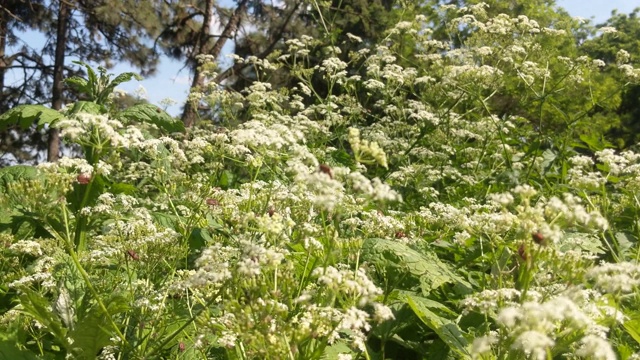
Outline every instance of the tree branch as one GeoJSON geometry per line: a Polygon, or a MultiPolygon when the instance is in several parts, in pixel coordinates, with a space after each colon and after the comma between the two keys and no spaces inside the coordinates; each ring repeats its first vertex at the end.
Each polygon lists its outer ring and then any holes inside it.
{"type": "MultiPolygon", "coordinates": [[[[264,58],[271,54],[274,50],[276,45],[283,37],[283,35],[293,16],[300,6],[301,2],[298,2],[294,7],[287,17],[283,23],[274,35],[272,40],[268,47],[257,56],[259,58],[264,58]]],[[[232,76],[240,73],[246,68],[252,64],[241,63],[237,63],[218,75],[214,80],[217,84],[232,76]]]]}

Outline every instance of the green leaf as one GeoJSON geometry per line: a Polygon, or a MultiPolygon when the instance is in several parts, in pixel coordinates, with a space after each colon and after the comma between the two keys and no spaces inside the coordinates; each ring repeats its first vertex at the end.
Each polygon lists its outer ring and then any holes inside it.
{"type": "Polygon", "coordinates": [[[89,92],[89,84],[87,80],[82,78],[78,76],[74,76],[64,80],[65,83],[76,90],[81,93],[88,94],[89,92]]]}
{"type": "Polygon", "coordinates": [[[166,112],[154,105],[150,104],[138,104],[125,110],[119,114],[122,117],[131,121],[140,122],[146,122],[154,124],[163,130],[169,133],[180,132],[184,132],[185,130],[184,124],[179,120],[172,117],[166,112]]]}
{"type": "Polygon", "coordinates": [[[70,113],[72,114],[85,113],[97,115],[106,113],[106,109],[98,103],[90,101],[77,101],[74,105],[70,113]]]}
{"type": "Polygon", "coordinates": [[[588,252],[592,254],[604,254],[605,252],[601,241],[598,237],[591,234],[585,233],[566,233],[558,243],[560,250],[564,252],[574,250],[584,251],[588,252]]]}
{"type": "Polygon", "coordinates": [[[131,72],[126,72],[115,77],[110,83],[110,87],[111,85],[113,89],[114,88],[122,83],[128,82],[132,80],[133,79],[135,79],[139,81],[143,80],[143,79],[139,74],[131,72]]]}
{"type": "Polygon", "coordinates": [[[623,325],[627,333],[639,344],[640,344],[640,315],[639,317],[637,312],[636,316],[625,322],[624,323],[623,325]]]}
{"type": "MultiPolygon", "coordinates": [[[[111,343],[110,338],[116,334],[111,334],[112,328],[107,316],[96,303],[86,314],[78,314],[78,321],[75,329],[69,333],[69,337],[74,340],[72,344],[74,354],[76,359],[94,359],[99,350],[111,343]]],[[[115,295],[104,303],[111,317],[128,309],[126,297],[115,295]]]]}
{"type": "Polygon", "coordinates": [[[156,222],[164,227],[172,229],[175,229],[175,224],[178,223],[178,219],[175,215],[167,213],[159,212],[151,212],[152,217],[153,217],[156,222]]]}
{"type": "Polygon", "coordinates": [[[20,105],[0,115],[0,131],[12,126],[17,125],[22,129],[28,129],[35,121],[40,130],[46,124],[52,124],[63,117],[61,113],[55,110],[46,107],[42,105],[20,105]]]}
{"type": "Polygon", "coordinates": [[[339,149],[332,152],[331,156],[337,163],[346,167],[352,168],[354,167],[356,163],[354,157],[342,149],[339,149]]]}
{"type": "Polygon", "coordinates": [[[417,296],[407,295],[406,298],[407,303],[422,322],[436,333],[441,340],[448,345],[451,350],[463,356],[469,356],[467,349],[468,343],[457,324],[445,318],[439,316],[430,310],[433,305],[434,301],[417,296]]]}
{"type": "Polygon", "coordinates": [[[116,194],[120,194],[133,195],[137,192],[137,188],[133,185],[125,183],[114,183],[109,186],[109,189],[111,193],[116,194]]]}
{"type": "Polygon", "coordinates": [[[557,159],[558,155],[556,152],[550,149],[546,149],[542,154],[542,160],[541,167],[546,170],[549,170],[554,161],[557,159]]]}
{"type": "Polygon", "coordinates": [[[23,293],[19,297],[22,308],[22,312],[29,315],[43,325],[56,339],[63,347],[67,348],[68,344],[66,336],[67,330],[62,325],[60,318],[53,311],[49,303],[49,301],[40,294],[28,288],[22,288],[23,293]]]}
{"type": "Polygon", "coordinates": [[[84,62],[80,61],[73,61],[74,64],[81,65],[86,69],[87,73],[87,79],[83,79],[79,77],[73,77],[66,81],[64,81],[73,86],[80,85],[75,89],[82,93],[89,96],[91,100],[95,100],[97,96],[98,79],[97,75],[91,66],[84,62]]]}
{"type": "Polygon", "coordinates": [[[200,252],[206,245],[206,244],[211,242],[212,240],[211,236],[208,230],[203,228],[194,228],[191,233],[189,237],[189,252],[200,252]]]}
{"type": "Polygon", "coordinates": [[[621,254],[625,254],[628,251],[633,248],[633,243],[637,242],[634,238],[632,234],[621,232],[619,232],[615,234],[615,238],[617,242],[618,246],[618,250],[619,250],[621,254]]]}
{"type": "Polygon", "coordinates": [[[0,341],[0,359],[23,360],[38,360],[38,357],[30,351],[25,349],[24,350],[17,347],[15,343],[8,341],[0,341]]]}
{"type": "Polygon", "coordinates": [[[349,346],[343,341],[339,341],[325,348],[321,358],[322,359],[330,360],[337,359],[340,354],[348,354],[355,355],[349,346]]]}
{"type": "Polygon", "coordinates": [[[33,180],[39,177],[39,172],[37,168],[33,166],[23,165],[15,165],[2,168],[0,168],[0,188],[6,188],[9,184],[21,181],[28,180],[33,180]]]}
{"type": "Polygon", "coordinates": [[[371,238],[364,241],[362,256],[364,260],[371,263],[384,273],[396,279],[404,279],[402,283],[397,285],[418,286],[425,295],[446,283],[458,283],[470,288],[471,286],[468,282],[459,276],[452,270],[450,266],[443,262],[433,253],[420,253],[401,243],[385,239],[375,238],[371,238]]]}
{"type": "Polygon", "coordinates": [[[590,150],[594,151],[600,151],[604,149],[607,145],[612,145],[600,138],[598,135],[594,134],[583,134],[579,136],[580,140],[586,144],[590,150]]]}
{"type": "Polygon", "coordinates": [[[235,181],[235,175],[230,171],[226,170],[224,171],[223,171],[218,185],[222,188],[225,189],[232,187],[235,181]]]}
{"type": "Polygon", "coordinates": [[[109,95],[114,91],[115,87],[121,84],[132,80],[133,79],[140,81],[143,79],[140,75],[132,72],[124,72],[126,73],[119,74],[116,78],[109,82],[107,86],[98,94],[96,101],[97,103],[102,104],[106,103],[109,95]]]}

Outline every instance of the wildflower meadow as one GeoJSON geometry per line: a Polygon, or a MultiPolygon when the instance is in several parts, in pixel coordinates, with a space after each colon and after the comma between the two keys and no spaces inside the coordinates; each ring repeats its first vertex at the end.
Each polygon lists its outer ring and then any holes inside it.
{"type": "MultiPolygon", "coordinates": [[[[286,42],[286,50],[268,58],[236,57],[234,61],[250,64],[258,80],[242,92],[228,91],[211,80],[188,100],[209,105],[213,114],[189,129],[154,104],[138,104],[121,110],[113,106],[116,86],[137,76],[131,73],[114,76],[79,62],[89,75],[67,79],[66,84],[86,95],[60,112],[41,105],[21,105],[0,116],[0,123],[58,128],[66,145],[80,155],[32,166],[17,165],[0,168],[0,359],[336,359],[340,360],[429,359],[640,359],[640,152],[615,150],[589,132],[597,127],[585,116],[610,95],[592,90],[602,71],[614,72],[620,89],[640,83],[640,70],[630,65],[627,51],[620,49],[614,62],[561,52],[572,34],[559,28],[548,28],[525,16],[488,16],[484,4],[461,8],[446,5],[438,10],[449,19],[446,28],[450,41],[437,40],[428,19],[421,15],[398,22],[379,44],[367,44],[350,35],[354,51],[343,53],[337,45],[318,48],[318,40],[306,36],[286,42]],[[296,76],[291,85],[274,89],[270,80],[285,70],[296,76]],[[520,115],[501,111],[508,101],[520,104],[520,115]]],[[[199,58],[208,80],[216,76],[214,58],[199,58]]],[[[598,36],[616,36],[612,28],[598,36]]]]}

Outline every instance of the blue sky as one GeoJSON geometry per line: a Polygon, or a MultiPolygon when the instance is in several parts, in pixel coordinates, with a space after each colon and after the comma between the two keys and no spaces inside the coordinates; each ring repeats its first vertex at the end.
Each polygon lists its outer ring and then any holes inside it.
{"type": "MultiPolygon", "coordinates": [[[[179,103],[167,109],[173,115],[179,115],[181,111],[181,105],[187,95],[190,82],[190,74],[188,69],[183,69],[183,63],[164,58],[159,67],[156,75],[139,82],[131,82],[119,87],[128,92],[134,92],[142,86],[146,91],[149,101],[158,105],[162,99],[171,98],[179,103]]],[[[640,6],[640,0],[557,0],[558,5],[565,8],[572,15],[590,19],[597,24],[606,20],[610,15],[613,8],[622,13],[629,13],[635,8],[640,6]]],[[[41,36],[28,34],[23,39],[32,46],[36,47],[45,40],[41,36]]],[[[127,71],[136,71],[123,64],[115,67],[109,71],[116,74],[127,71]]],[[[227,53],[233,50],[229,43],[224,49],[227,53]]],[[[229,60],[224,58],[223,63],[229,64],[229,60]]]]}
{"type": "Polygon", "coordinates": [[[612,10],[616,9],[621,13],[630,13],[635,8],[640,6],[640,0],[557,0],[558,5],[565,8],[571,15],[583,17],[589,19],[593,17],[596,24],[604,21],[609,18],[612,10]]]}

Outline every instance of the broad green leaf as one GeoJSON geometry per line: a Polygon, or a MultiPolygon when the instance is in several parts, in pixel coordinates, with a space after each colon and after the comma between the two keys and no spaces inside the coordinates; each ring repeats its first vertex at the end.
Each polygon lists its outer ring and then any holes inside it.
{"type": "Polygon", "coordinates": [[[438,316],[429,309],[435,303],[431,300],[417,296],[407,295],[406,298],[407,303],[422,322],[436,333],[441,340],[448,345],[451,350],[463,356],[467,357],[470,355],[467,350],[468,342],[464,337],[460,328],[453,322],[445,318],[438,316]]]}
{"type": "Polygon", "coordinates": [[[132,80],[133,79],[135,79],[139,81],[143,80],[143,79],[139,74],[131,72],[126,72],[117,76],[110,82],[110,86],[114,88],[122,83],[128,82],[132,80]]]}
{"type": "Polygon", "coordinates": [[[125,183],[114,183],[109,186],[109,189],[111,193],[115,194],[119,194],[134,195],[138,189],[133,185],[125,183]]]}
{"type": "Polygon", "coordinates": [[[89,305],[89,300],[90,296],[86,296],[85,289],[86,285],[79,270],[78,270],[71,257],[65,253],[55,255],[57,265],[53,270],[53,277],[57,279],[62,279],[59,283],[58,287],[66,290],[72,302],[73,311],[76,313],[84,313],[89,305]]]}
{"type": "Polygon", "coordinates": [[[404,279],[403,284],[409,286],[416,285],[426,294],[446,283],[458,283],[470,288],[470,284],[454,272],[451,267],[443,262],[433,253],[421,253],[399,242],[385,239],[375,238],[366,239],[363,245],[362,254],[363,259],[371,263],[388,275],[400,279],[404,279]]]}
{"type": "Polygon", "coordinates": [[[639,344],[640,344],[640,317],[636,315],[636,317],[629,320],[625,322],[623,326],[628,334],[639,344]]]}
{"type": "Polygon", "coordinates": [[[43,325],[56,339],[65,349],[68,345],[67,340],[67,330],[62,325],[60,318],[55,314],[50,305],[49,301],[40,294],[28,288],[22,288],[22,293],[19,297],[22,308],[22,312],[29,315],[43,325]]]}
{"type": "Polygon", "coordinates": [[[566,233],[561,239],[558,244],[561,251],[579,250],[588,252],[594,254],[604,254],[605,252],[603,248],[601,240],[596,236],[586,233],[566,233]]]}
{"type": "Polygon", "coordinates": [[[97,97],[96,102],[100,104],[104,104],[107,100],[110,94],[114,91],[115,87],[122,83],[130,81],[133,79],[140,81],[143,79],[140,75],[132,72],[126,72],[117,76],[99,93],[97,97]]]}
{"type": "Polygon", "coordinates": [[[63,117],[61,113],[55,110],[46,107],[42,105],[20,105],[0,115],[0,131],[12,126],[17,125],[23,129],[27,129],[35,122],[40,129],[46,124],[52,124],[63,117]]]}
{"type": "MultiPolygon", "coordinates": [[[[97,304],[84,314],[78,314],[78,320],[75,329],[69,333],[69,337],[74,340],[72,344],[75,358],[80,359],[94,359],[99,350],[111,343],[110,339],[114,334],[107,316],[97,304]]],[[[115,295],[104,304],[109,312],[108,316],[114,317],[116,315],[127,310],[127,299],[119,295],[115,295]]]]}
{"type": "Polygon", "coordinates": [[[546,170],[550,170],[549,169],[558,156],[556,152],[550,149],[546,149],[542,154],[542,160],[541,167],[546,170]]]}
{"type": "Polygon", "coordinates": [[[619,232],[615,234],[615,238],[618,246],[618,250],[619,250],[621,254],[624,254],[632,248],[634,243],[637,242],[631,234],[622,232],[619,232]]]}
{"type": "Polygon", "coordinates": [[[64,82],[71,87],[82,93],[87,94],[89,93],[89,84],[87,80],[82,78],[78,76],[72,76],[72,77],[65,79],[64,82]]]}
{"type": "Polygon", "coordinates": [[[220,176],[219,186],[224,189],[228,189],[228,188],[232,187],[235,181],[235,176],[231,171],[225,170],[224,172],[223,170],[221,177],[220,176]]]}
{"type": "Polygon", "coordinates": [[[181,132],[185,132],[184,124],[179,120],[172,117],[163,110],[152,104],[139,104],[126,109],[118,115],[131,121],[152,123],[168,133],[181,132]]]}
{"type": "Polygon", "coordinates": [[[175,229],[175,224],[179,222],[178,221],[176,216],[172,214],[160,212],[151,212],[151,214],[155,221],[159,223],[161,225],[167,228],[175,229]]]}
{"type": "Polygon", "coordinates": [[[191,233],[188,240],[189,242],[189,251],[199,253],[206,245],[206,244],[211,242],[212,240],[211,236],[206,228],[194,228],[191,233]]]}
{"type": "Polygon", "coordinates": [[[104,107],[95,102],[89,101],[77,101],[71,110],[71,114],[85,113],[97,115],[99,114],[103,114],[107,111],[104,107]]]}
{"type": "Polygon", "coordinates": [[[349,346],[343,341],[339,341],[326,347],[322,355],[321,359],[326,360],[330,360],[337,359],[340,354],[346,354],[355,355],[349,346]]]}
{"type": "Polygon", "coordinates": [[[23,350],[17,347],[15,343],[8,341],[0,341],[0,359],[15,360],[37,360],[39,359],[35,354],[30,351],[25,349],[23,350]]]}
{"type": "Polygon", "coordinates": [[[68,290],[63,285],[60,289],[58,298],[55,303],[55,310],[61,319],[65,326],[71,330],[74,326],[75,321],[74,319],[75,307],[72,300],[68,290]]]}

